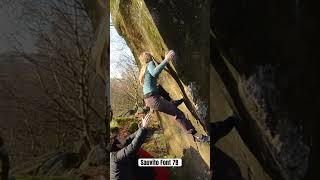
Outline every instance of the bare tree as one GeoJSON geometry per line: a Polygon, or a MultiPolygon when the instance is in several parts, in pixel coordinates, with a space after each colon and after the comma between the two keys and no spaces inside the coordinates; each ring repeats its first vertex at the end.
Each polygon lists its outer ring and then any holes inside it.
{"type": "MultiPolygon", "coordinates": [[[[30,54],[26,53],[20,49],[16,48],[17,53],[33,65],[33,72],[37,78],[37,82],[33,82],[44,92],[46,98],[46,102],[31,100],[26,97],[18,97],[11,86],[11,93],[21,104],[20,108],[25,112],[30,111],[30,106],[35,111],[40,111],[46,114],[55,120],[58,129],[66,125],[79,131],[91,148],[95,144],[94,139],[94,124],[98,124],[99,121],[105,121],[104,112],[104,104],[102,85],[102,80],[95,72],[95,65],[91,56],[92,46],[94,39],[94,34],[91,21],[87,14],[83,5],[80,0],[67,1],[63,0],[49,1],[34,1],[30,0],[21,2],[25,12],[22,18],[27,20],[27,29],[37,40],[36,44],[37,50],[37,54],[30,54]]],[[[61,131],[59,136],[57,146],[63,146],[63,136],[65,136],[65,132],[61,131]]],[[[32,131],[29,131],[32,136],[32,131]]]]}
{"type": "Polygon", "coordinates": [[[121,54],[119,63],[117,65],[121,72],[121,78],[115,78],[111,79],[111,91],[112,105],[114,110],[115,115],[120,115],[127,112],[127,111],[131,110],[135,111],[138,107],[143,107],[144,105],[142,90],[142,86],[139,84],[138,77],[139,70],[137,65],[132,56],[122,51],[121,54]]]}

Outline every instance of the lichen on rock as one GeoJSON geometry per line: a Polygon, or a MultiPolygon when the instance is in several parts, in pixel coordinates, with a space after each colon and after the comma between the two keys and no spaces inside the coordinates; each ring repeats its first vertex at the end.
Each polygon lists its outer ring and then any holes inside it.
{"type": "Polygon", "coordinates": [[[185,92],[188,92],[188,94],[191,100],[194,104],[193,104],[198,115],[200,119],[199,119],[200,121],[205,119],[207,117],[208,109],[208,105],[207,100],[202,99],[199,95],[199,92],[195,83],[193,82],[191,82],[187,87],[188,90],[185,92]]]}

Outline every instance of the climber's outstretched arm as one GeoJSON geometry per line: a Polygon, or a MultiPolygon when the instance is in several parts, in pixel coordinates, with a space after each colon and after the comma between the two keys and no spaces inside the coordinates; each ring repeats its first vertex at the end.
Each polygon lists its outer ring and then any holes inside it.
{"type": "Polygon", "coordinates": [[[136,136],[139,130],[137,130],[137,131],[127,137],[124,141],[124,146],[126,146],[130,144],[136,136]]]}
{"type": "Polygon", "coordinates": [[[164,60],[157,66],[155,66],[154,62],[150,62],[148,65],[148,70],[150,74],[154,77],[158,77],[161,72],[165,67],[167,65],[168,61],[166,58],[165,60],[164,60]]]}
{"type": "Polygon", "coordinates": [[[145,141],[147,136],[147,128],[151,119],[151,114],[147,114],[145,118],[143,118],[142,125],[142,126],[136,133],[134,138],[130,144],[118,151],[114,154],[117,163],[118,162],[124,160],[136,153],[137,153],[138,150],[142,145],[145,141]]]}
{"type": "Polygon", "coordinates": [[[131,156],[137,152],[140,147],[141,147],[145,140],[147,136],[147,132],[146,128],[140,128],[137,133],[135,137],[130,144],[120,150],[115,154],[116,160],[117,162],[125,159],[131,156]]]}
{"type": "Polygon", "coordinates": [[[172,60],[175,54],[174,51],[170,50],[172,51],[170,51],[165,55],[165,59],[157,66],[155,66],[154,62],[150,62],[148,65],[148,70],[150,74],[154,77],[158,77],[161,72],[165,67],[170,60],[172,60]]]}

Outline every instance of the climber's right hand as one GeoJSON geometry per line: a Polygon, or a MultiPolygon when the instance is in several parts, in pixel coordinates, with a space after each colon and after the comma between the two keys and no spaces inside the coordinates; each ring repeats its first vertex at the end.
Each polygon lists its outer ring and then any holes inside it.
{"type": "Polygon", "coordinates": [[[175,52],[172,50],[171,50],[165,55],[165,59],[169,60],[169,61],[173,60],[174,55],[175,57],[175,52]]]}

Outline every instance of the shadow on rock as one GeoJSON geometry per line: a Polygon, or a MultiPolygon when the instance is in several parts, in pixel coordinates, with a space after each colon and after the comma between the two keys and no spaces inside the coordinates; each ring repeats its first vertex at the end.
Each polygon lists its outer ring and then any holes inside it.
{"type": "Polygon", "coordinates": [[[198,151],[195,148],[191,147],[189,148],[184,150],[184,154],[182,158],[183,159],[183,163],[182,168],[176,168],[173,172],[170,179],[185,179],[204,180],[209,180],[210,178],[210,171],[208,166],[202,158],[198,151]]]}
{"type": "Polygon", "coordinates": [[[211,148],[211,165],[213,177],[214,180],[244,180],[244,178],[242,177],[240,169],[234,159],[233,159],[217,147],[213,145],[211,148]]]}
{"type": "Polygon", "coordinates": [[[237,123],[237,119],[234,117],[229,117],[224,121],[213,123],[211,123],[211,139],[213,139],[211,146],[210,152],[211,156],[210,164],[213,177],[213,179],[218,180],[244,180],[244,178],[242,177],[240,169],[236,161],[229,156],[220,149],[219,148],[215,146],[215,143],[225,136],[235,127],[237,123]]]}

